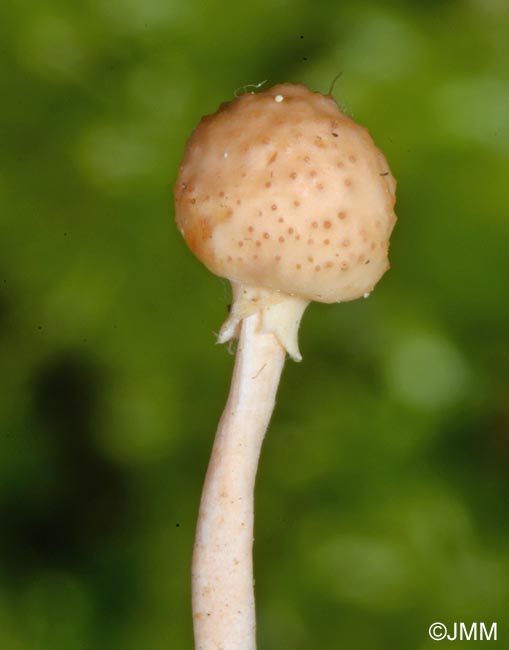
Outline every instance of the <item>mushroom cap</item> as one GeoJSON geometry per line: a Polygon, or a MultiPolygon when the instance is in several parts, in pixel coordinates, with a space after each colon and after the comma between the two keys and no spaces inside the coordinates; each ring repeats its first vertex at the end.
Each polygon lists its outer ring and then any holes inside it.
{"type": "Polygon", "coordinates": [[[257,93],[244,94],[221,106],[217,112],[203,118],[188,141],[175,188],[176,221],[188,245],[201,262],[214,273],[235,283],[258,286],[279,291],[308,300],[330,303],[351,300],[370,293],[389,266],[388,255],[389,238],[396,220],[394,209],[396,184],[383,154],[375,145],[367,130],[342,113],[334,99],[299,85],[284,83],[257,93]]]}

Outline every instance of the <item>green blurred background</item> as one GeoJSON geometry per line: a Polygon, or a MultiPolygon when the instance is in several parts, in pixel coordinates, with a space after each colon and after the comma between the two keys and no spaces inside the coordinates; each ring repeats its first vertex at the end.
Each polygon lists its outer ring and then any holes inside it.
{"type": "Polygon", "coordinates": [[[244,0],[236,4],[211,0],[2,0],[0,15],[0,367],[0,649],[5,650],[191,650],[190,563],[199,496],[215,428],[227,394],[233,358],[213,341],[230,301],[227,283],[210,275],[187,250],[173,223],[172,187],[187,136],[199,120],[246,83],[294,81],[326,93],[335,74],[344,71],[334,91],[340,105],[369,130],[387,156],[398,182],[397,224],[391,247],[392,268],[370,299],[337,306],[311,305],[301,327],[302,364],[288,363],[261,462],[257,491],[255,560],[260,650],[371,650],[432,648],[427,629],[432,622],[498,622],[498,648],[509,648],[509,260],[509,3],[505,0],[399,2],[280,0],[244,0]]]}

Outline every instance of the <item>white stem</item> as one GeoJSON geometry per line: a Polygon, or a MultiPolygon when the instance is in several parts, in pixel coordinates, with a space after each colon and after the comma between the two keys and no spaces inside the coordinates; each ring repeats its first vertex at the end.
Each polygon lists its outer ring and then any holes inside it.
{"type": "Polygon", "coordinates": [[[256,628],[252,555],[253,535],[254,485],[261,447],[274,406],[277,389],[285,359],[285,351],[273,334],[261,332],[261,312],[256,312],[243,320],[230,393],[217,432],[202,494],[193,559],[192,589],[195,650],[256,650],[256,628]]]}

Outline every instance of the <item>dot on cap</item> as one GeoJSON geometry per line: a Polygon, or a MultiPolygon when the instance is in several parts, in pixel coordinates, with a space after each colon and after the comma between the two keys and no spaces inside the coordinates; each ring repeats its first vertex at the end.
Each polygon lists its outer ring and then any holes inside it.
{"type": "Polygon", "coordinates": [[[279,94],[274,97],[275,101],[279,103],[283,101],[284,98],[283,95],[282,95],[279,94]]]}

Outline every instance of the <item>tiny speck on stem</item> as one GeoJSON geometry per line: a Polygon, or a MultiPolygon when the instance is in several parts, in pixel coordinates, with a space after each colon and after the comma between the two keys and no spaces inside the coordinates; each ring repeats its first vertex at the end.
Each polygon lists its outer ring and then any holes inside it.
{"type": "Polygon", "coordinates": [[[262,371],[263,371],[267,364],[265,363],[264,363],[258,372],[253,376],[252,377],[253,380],[258,378],[262,371]]]}

